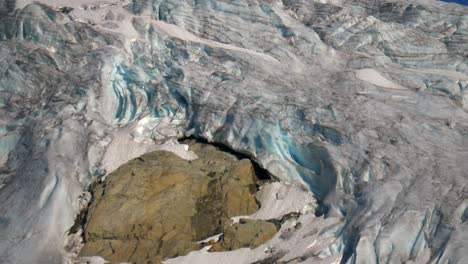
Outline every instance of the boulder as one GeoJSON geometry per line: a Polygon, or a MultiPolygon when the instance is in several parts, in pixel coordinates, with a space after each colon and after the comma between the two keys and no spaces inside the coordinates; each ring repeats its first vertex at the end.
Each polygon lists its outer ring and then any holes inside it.
{"type": "Polygon", "coordinates": [[[241,248],[246,247],[254,248],[266,242],[272,238],[278,232],[278,227],[274,223],[267,221],[263,220],[247,219],[240,219],[239,223],[230,224],[226,224],[223,232],[223,236],[221,240],[215,244],[213,246],[209,251],[224,251],[233,250],[241,248]]]}
{"type": "Polygon", "coordinates": [[[270,238],[274,228],[264,222],[247,222],[241,226],[234,225],[235,230],[228,227],[233,216],[248,215],[254,213],[258,208],[254,195],[257,189],[256,185],[257,179],[253,165],[249,159],[240,159],[211,145],[189,142],[192,149],[200,158],[192,161],[182,159],[170,152],[160,151],[149,153],[128,162],[107,176],[104,181],[97,182],[90,187],[94,198],[87,212],[84,236],[85,244],[80,253],[81,256],[100,256],[111,262],[158,263],[163,259],[182,255],[201,248],[201,244],[196,242],[206,238],[227,231],[226,237],[237,237],[229,248],[257,245],[270,238]],[[250,236],[254,234],[261,235],[255,239],[250,236]]]}

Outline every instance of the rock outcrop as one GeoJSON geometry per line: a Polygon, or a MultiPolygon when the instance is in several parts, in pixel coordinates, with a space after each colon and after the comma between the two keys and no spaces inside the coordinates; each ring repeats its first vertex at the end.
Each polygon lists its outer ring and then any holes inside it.
{"type": "Polygon", "coordinates": [[[264,243],[272,238],[278,231],[278,227],[273,223],[264,220],[246,219],[240,219],[240,221],[236,223],[232,224],[230,223],[226,224],[223,230],[223,235],[220,241],[219,241],[209,250],[213,252],[218,251],[222,251],[233,250],[245,247],[253,248],[258,246],[264,243]]]}
{"type": "Polygon", "coordinates": [[[184,160],[172,153],[164,151],[158,151],[146,154],[125,164],[107,176],[105,180],[94,184],[91,189],[94,199],[88,210],[85,227],[85,244],[81,251],[81,256],[100,256],[112,262],[157,263],[164,258],[179,256],[200,248],[202,244],[196,242],[221,233],[225,233],[221,247],[226,250],[259,245],[272,237],[277,231],[276,225],[263,221],[250,220],[231,226],[230,217],[251,214],[257,210],[258,206],[254,197],[257,179],[253,165],[249,159],[239,159],[210,145],[191,142],[191,148],[200,158],[192,161],[184,160]]]}

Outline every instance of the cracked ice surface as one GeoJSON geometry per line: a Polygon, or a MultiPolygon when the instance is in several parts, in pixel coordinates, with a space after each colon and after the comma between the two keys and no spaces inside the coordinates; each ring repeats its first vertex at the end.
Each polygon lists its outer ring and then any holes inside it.
{"type": "Polygon", "coordinates": [[[468,114],[468,20],[466,7],[431,0],[385,1],[350,0],[318,1],[295,0],[279,1],[189,1],[175,0],[159,1],[39,0],[8,0],[0,3],[0,256],[4,263],[59,263],[64,261],[64,239],[82,202],[77,198],[94,178],[101,177],[127,160],[154,149],[170,149],[188,159],[195,157],[185,147],[177,144],[175,139],[192,135],[223,144],[250,156],[280,180],[310,189],[317,216],[303,215],[305,225],[323,230],[303,241],[302,251],[286,252],[285,258],[302,256],[310,261],[353,263],[465,263],[468,250],[467,204],[468,114]],[[68,14],[56,11],[62,5],[75,8],[68,14]],[[333,220],[339,229],[325,232],[333,220]]]}

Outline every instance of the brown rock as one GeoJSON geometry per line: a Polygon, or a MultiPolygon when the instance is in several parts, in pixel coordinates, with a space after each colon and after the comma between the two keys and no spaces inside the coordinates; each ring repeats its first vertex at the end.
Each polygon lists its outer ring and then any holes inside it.
{"type": "MultiPolygon", "coordinates": [[[[161,151],[146,154],[123,165],[107,176],[105,181],[94,185],[91,189],[94,200],[88,210],[85,227],[85,244],[79,255],[83,256],[101,256],[110,262],[158,263],[163,259],[186,254],[201,247],[198,241],[222,232],[232,216],[253,214],[258,208],[254,195],[257,178],[250,160],[241,160],[212,146],[191,142],[191,148],[201,158],[194,161],[186,161],[169,152],[161,151]]],[[[267,238],[273,229],[264,222],[240,227],[236,232],[236,237],[240,235],[237,243],[232,242],[232,247],[256,245],[267,238]],[[255,239],[247,237],[258,227],[262,229],[258,233],[259,237],[255,239]],[[246,227],[249,231],[243,231],[246,227]]],[[[231,232],[228,227],[225,232],[231,232]]]]}
{"type": "Polygon", "coordinates": [[[266,242],[272,238],[277,233],[278,229],[276,225],[270,222],[262,220],[246,219],[241,219],[238,223],[232,224],[226,224],[224,229],[224,233],[223,238],[212,247],[209,251],[222,251],[233,250],[241,248],[246,247],[254,248],[266,242]]]}

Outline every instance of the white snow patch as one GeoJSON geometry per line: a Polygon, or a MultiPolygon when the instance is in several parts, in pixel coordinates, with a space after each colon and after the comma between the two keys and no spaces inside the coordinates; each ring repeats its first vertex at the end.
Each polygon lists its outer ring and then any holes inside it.
{"type": "Polygon", "coordinates": [[[314,246],[317,242],[317,240],[314,240],[308,247],[307,245],[307,249],[308,249],[314,246]]]}
{"type": "Polygon", "coordinates": [[[222,233],[215,235],[207,238],[203,240],[196,242],[200,244],[204,243],[207,243],[212,240],[216,242],[219,240],[222,234],[222,233]]]}
{"type": "Polygon", "coordinates": [[[313,198],[313,194],[309,191],[301,188],[297,186],[279,182],[273,182],[273,183],[262,186],[256,196],[262,206],[259,210],[250,216],[244,217],[245,218],[261,219],[264,220],[280,218],[285,215],[294,212],[303,212],[312,213],[317,206],[316,200],[313,198]]]}
{"type": "Polygon", "coordinates": [[[48,183],[41,193],[39,201],[39,206],[40,208],[44,207],[45,204],[52,193],[56,187],[58,183],[58,177],[53,177],[48,183]]]}
{"type": "Polygon", "coordinates": [[[194,42],[210,46],[224,49],[237,51],[245,53],[262,58],[268,61],[279,63],[279,61],[269,55],[248,49],[242,48],[235,46],[227,44],[221,43],[206,39],[203,39],[196,36],[182,28],[176,25],[171,24],[161,21],[157,21],[153,23],[157,26],[156,27],[170,36],[183,40],[191,42],[194,42]]]}
{"type": "Polygon", "coordinates": [[[149,135],[154,132],[157,126],[158,131],[167,131],[166,135],[172,134],[177,135],[177,127],[164,127],[164,120],[153,118],[143,118],[139,123],[129,125],[113,134],[113,138],[104,155],[102,163],[106,172],[112,172],[120,166],[125,163],[146,153],[159,150],[169,151],[186,160],[193,160],[199,158],[194,152],[189,150],[187,145],[180,144],[175,140],[170,140],[163,143],[159,143],[153,140],[149,135]]]}
{"type": "Polygon", "coordinates": [[[461,80],[468,81],[468,76],[456,71],[443,70],[439,69],[411,69],[407,68],[407,70],[412,72],[419,73],[424,73],[428,74],[441,75],[451,78],[461,80]]]}
{"type": "Polygon", "coordinates": [[[239,222],[239,220],[243,218],[248,219],[262,219],[260,220],[278,219],[285,215],[295,212],[304,214],[313,213],[317,205],[316,201],[313,197],[313,193],[308,190],[303,189],[297,186],[280,182],[274,182],[261,187],[255,196],[261,205],[260,209],[252,215],[238,216],[232,217],[231,220],[235,223],[239,222]]]}
{"type": "Polygon", "coordinates": [[[389,80],[380,74],[377,70],[369,68],[365,68],[367,69],[361,69],[356,71],[356,77],[361,80],[381,87],[395,89],[407,89],[389,80]]]}

